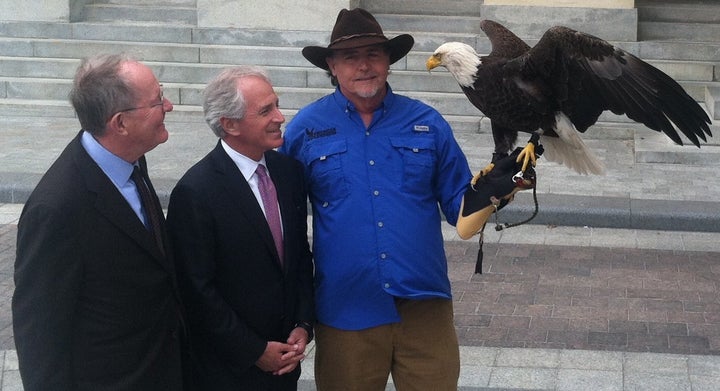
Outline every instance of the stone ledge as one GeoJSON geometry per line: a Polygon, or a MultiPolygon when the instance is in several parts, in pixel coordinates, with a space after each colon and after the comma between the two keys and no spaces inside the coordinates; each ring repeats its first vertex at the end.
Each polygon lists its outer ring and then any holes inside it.
{"type": "MultiPolygon", "coordinates": [[[[720,203],[707,201],[656,200],[608,197],[538,194],[539,211],[537,216],[529,223],[534,224],[565,226],[586,226],[598,228],[619,228],[649,230],[674,230],[704,232],[720,232],[720,203]]],[[[500,212],[499,223],[513,223],[524,220],[532,215],[534,208],[531,191],[519,192],[514,202],[500,212]]],[[[494,226],[494,216],[488,222],[494,226]]]]}
{"type": "Polygon", "coordinates": [[[549,28],[555,25],[562,25],[597,36],[603,39],[611,41],[637,41],[637,26],[638,18],[636,9],[612,9],[561,7],[543,7],[499,5],[488,5],[482,5],[482,18],[494,20],[504,25],[521,38],[534,37],[539,38],[549,28]]]}
{"type": "Polygon", "coordinates": [[[538,3],[543,3],[539,6],[548,7],[581,7],[604,8],[610,8],[625,9],[634,8],[635,4],[635,0],[544,0],[540,1],[536,0],[486,0],[483,2],[487,5],[538,5],[538,3]]]}

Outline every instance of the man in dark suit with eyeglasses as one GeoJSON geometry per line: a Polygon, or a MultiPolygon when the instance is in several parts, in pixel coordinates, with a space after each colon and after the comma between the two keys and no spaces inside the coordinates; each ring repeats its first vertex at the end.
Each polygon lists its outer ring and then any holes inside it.
{"type": "Polygon", "coordinates": [[[24,391],[101,391],[105,390],[176,391],[183,390],[181,348],[185,332],[180,297],[160,204],[147,174],[145,154],[169,138],[164,123],[165,114],[173,109],[172,103],[163,96],[161,86],[149,67],[124,55],[101,55],[84,60],[77,71],[70,97],[82,128],[45,174],[25,204],[18,226],[14,293],[12,303],[14,334],[24,391]]]}

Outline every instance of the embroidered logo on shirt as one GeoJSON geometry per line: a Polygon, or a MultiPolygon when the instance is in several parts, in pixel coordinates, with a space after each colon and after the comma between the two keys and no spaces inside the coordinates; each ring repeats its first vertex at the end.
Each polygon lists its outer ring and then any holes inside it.
{"type": "Polygon", "coordinates": [[[306,128],[305,132],[308,139],[315,139],[329,136],[334,135],[337,133],[335,128],[331,128],[322,130],[317,130],[306,128]]]}
{"type": "Polygon", "coordinates": [[[429,126],[423,125],[414,125],[414,131],[419,132],[428,132],[430,131],[429,126]]]}

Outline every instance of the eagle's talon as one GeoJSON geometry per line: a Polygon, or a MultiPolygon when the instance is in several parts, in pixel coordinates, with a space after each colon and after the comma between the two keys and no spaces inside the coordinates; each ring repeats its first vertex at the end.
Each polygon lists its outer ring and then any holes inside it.
{"type": "Polygon", "coordinates": [[[495,165],[494,163],[490,163],[471,179],[471,186],[475,191],[475,186],[478,180],[487,175],[491,172],[495,165]]]}
{"type": "Polygon", "coordinates": [[[516,162],[522,162],[522,172],[525,172],[529,163],[532,162],[532,166],[535,168],[536,164],[535,143],[529,142],[526,146],[518,155],[516,162]]]}

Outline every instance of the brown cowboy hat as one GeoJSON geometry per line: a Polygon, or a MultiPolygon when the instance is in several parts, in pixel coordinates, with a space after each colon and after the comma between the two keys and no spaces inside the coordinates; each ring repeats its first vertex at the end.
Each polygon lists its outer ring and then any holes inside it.
{"type": "Polygon", "coordinates": [[[304,47],[302,51],[303,56],[314,65],[325,70],[329,69],[325,59],[333,54],[333,50],[356,48],[380,44],[384,45],[390,53],[390,64],[397,62],[410,51],[414,43],[413,37],[406,33],[390,39],[385,36],[380,25],[368,11],[360,8],[350,10],[344,9],[340,11],[331,34],[331,42],[327,47],[311,46],[304,47]]]}

